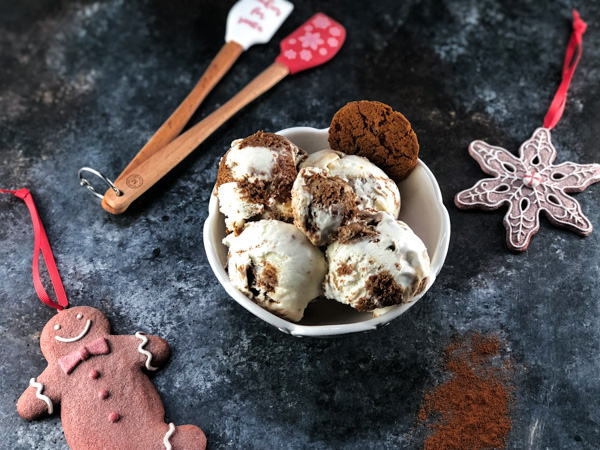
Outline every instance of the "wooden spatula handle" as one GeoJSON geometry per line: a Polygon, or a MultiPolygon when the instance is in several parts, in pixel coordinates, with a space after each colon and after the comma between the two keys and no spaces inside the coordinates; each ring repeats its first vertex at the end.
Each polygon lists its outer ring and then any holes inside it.
{"type": "Polygon", "coordinates": [[[125,169],[117,180],[125,179],[131,174],[133,169],[177,137],[202,102],[231,67],[243,52],[243,47],[235,41],[230,41],[223,46],[192,90],[183,101],[146,144],[138,153],[125,169]]]}
{"type": "Polygon", "coordinates": [[[287,66],[279,62],[275,62],[226,103],[210,115],[167,145],[157,151],[127,174],[119,177],[115,182],[116,187],[121,191],[122,195],[118,196],[111,190],[107,191],[102,202],[103,208],[112,214],[119,214],[125,211],[133,201],[139,197],[184,159],[217,129],[242,108],[271,88],[289,74],[289,70],[287,66]]]}

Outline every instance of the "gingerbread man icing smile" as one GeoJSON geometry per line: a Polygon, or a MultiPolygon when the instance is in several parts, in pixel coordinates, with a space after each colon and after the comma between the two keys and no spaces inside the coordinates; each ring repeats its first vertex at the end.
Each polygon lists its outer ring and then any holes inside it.
{"type": "Polygon", "coordinates": [[[105,450],[140,449],[204,449],[206,445],[205,435],[198,427],[191,425],[176,426],[164,423],[164,409],[158,393],[142,369],[154,371],[165,363],[171,353],[168,344],[164,339],[139,332],[132,336],[111,335],[108,320],[99,310],[89,307],[76,307],[62,310],[46,324],[41,334],[40,345],[48,365],[41,375],[30,380],[30,386],[22,395],[17,404],[19,413],[23,418],[31,420],[50,414],[60,405],[62,422],[67,442],[72,449],[101,449],[105,450]]]}

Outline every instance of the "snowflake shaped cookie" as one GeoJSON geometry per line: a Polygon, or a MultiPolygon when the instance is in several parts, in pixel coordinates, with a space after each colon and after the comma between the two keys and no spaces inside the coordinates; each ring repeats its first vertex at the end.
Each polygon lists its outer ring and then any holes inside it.
{"type": "Polygon", "coordinates": [[[469,147],[469,153],[480,165],[484,172],[495,177],[482,179],[471,188],[458,193],[455,198],[455,205],[461,209],[478,209],[491,210],[496,209],[506,203],[510,207],[504,218],[504,225],[507,231],[507,246],[514,251],[525,251],[532,236],[538,231],[540,211],[544,211],[548,219],[556,226],[564,227],[581,235],[587,236],[592,232],[593,226],[583,213],[580,204],[568,194],[582,191],[592,184],[600,181],[600,164],[583,165],[567,162],[557,165],[552,164],[556,156],[556,148],[552,145],[550,130],[546,128],[538,128],[530,139],[521,145],[518,158],[504,148],[492,146],[482,141],[473,141],[469,147]]]}

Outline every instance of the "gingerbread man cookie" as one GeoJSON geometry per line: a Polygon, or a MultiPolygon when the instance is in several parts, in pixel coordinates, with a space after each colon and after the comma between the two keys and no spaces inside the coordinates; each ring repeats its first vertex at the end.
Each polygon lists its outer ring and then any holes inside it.
{"type": "Polygon", "coordinates": [[[63,428],[67,442],[72,449],[132,450],[187,449],[206,449],[206,439],[201,429],[192,425],[175,426],[164,422],[164,409],[157,391],[143,370],[155,371],[166,362],[171,352],[165,339],[155,336],[148,336],[139,332],[132,336],[111,335],[109,322],[101,312],[91,307],[76,307],[62,310],[46,324],[40,338],[41,349],[49,365],[38,378],[31,378],[30,385],[19,399],[17,406],[20,416],[30,421],[52,413],[60,407],[63,428]]]}

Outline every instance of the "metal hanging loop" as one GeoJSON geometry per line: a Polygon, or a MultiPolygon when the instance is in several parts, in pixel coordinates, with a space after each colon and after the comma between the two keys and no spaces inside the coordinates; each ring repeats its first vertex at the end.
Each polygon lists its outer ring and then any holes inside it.
{"type": "Polygon", "coordinates": [[[86,172],[93,174],[101,179],[114,191],[117,196],[121,196],[122,192],[115,186],[113,182],[100,172],[96,170],[89,167],[83,167],[79,170],[78,174],[80,185],[85,187],[94,195],[100,199],[103,199],[104,195],[97,192],[91,184],[83,175],[86,172]]]}

